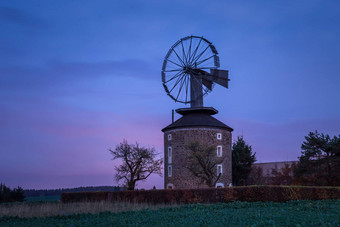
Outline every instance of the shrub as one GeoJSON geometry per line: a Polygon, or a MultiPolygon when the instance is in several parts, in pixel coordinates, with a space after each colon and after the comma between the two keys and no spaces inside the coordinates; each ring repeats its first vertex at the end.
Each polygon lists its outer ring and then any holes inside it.
{"type": "Polygon", "coordinates": [[[108,194],[111,192],[68,192],[66,193],[62,193],[61,195],[61,199],[59,199],[63,202],[79,202],[84,201],[88,202],[107,201],[109,197],[108,194]]]}
{"type": "Polygon", "coordinates": [[[68,202],[103,201],[120,202],[143,203],[160,204],[158,203],[169,204],[180,204],[203,203],[208,203],[227,202],[239,200],[240,201],[264,201],[283,202],[293,200],[313,200],[336,199],[340,199],[340,187],[314,187],[292,186],[241,186],[219,189],[214,188],[200,189],[185,189],[163,190],[124,191],[114,192],[86,192],[64,193],[61,196],[61,202],[68,202]]]}
{"type": "Polygon", "coordinates": [[[3,184],[0,184],[0,203],[5,202],[14,202],[16,201],[21,202],[25,200],[24,190],[20,187],[15,188],[12,190],[8,187],[3,184]]]}

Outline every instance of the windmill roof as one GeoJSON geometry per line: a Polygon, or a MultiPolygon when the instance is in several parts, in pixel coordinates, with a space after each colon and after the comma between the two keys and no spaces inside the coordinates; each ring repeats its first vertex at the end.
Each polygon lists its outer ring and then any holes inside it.
{"type": "Polygon", "coordinates": [[[205,107],[201,108],[185,108],[177,109],[176,112],[182,115],[184,115],[183,116],[171,124],[161,130],[164,132],[173,129],[179,128],[198,127],[212,127],[221,128],[229,131],[233,131],[233,129],[222,122],[211,116],[212,115],[218,113],[216,112],[218,111],[213,108],[205,107]]]}

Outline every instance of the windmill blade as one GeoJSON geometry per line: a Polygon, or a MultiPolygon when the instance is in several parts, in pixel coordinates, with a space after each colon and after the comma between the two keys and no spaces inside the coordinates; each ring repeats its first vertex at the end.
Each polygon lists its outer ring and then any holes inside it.
{"type": "Polygon", "coordinates": [[[212,91],[212,85],[213,83],[209,76],[209,73],[203,70],[199,69],[195,69],[193,75],[197,77],[198,78],[202,79],[202,84],[206,87],[211,91],[212,91]]]}
{"type": "Polygon", "coordinates": [[[228,88],[228,84],[229,80],[228,75],[228,70],[222,70],[214,69],[210,69],[210,75],[209,75],[212,81],[226,88],[228,88]]]}
{"type": "Polygon", "coordinates": [[[202,77],[202,84],[206,87],[211,91],[212,91],[212,86],[213,82],[210,80],[206,80],[205,77],[202,77]]]}
{"type": "Polygon", "coordinates": [[[195,71],[197,75],[199,75],[202,79],[202,83],[210,90],[212,90],[212,83],[216,83],[226,88],[228,88],[228,84],[229,80],[228,75],[228,71],[226,70],[210,69],[210,73],[204,71],[200,69],[196,69],[195,71]]]}

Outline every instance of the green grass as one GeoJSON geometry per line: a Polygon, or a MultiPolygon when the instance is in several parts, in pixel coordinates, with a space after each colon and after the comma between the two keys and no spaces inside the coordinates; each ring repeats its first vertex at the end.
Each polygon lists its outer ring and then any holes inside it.
{"type": "Polygon", "coordinates": [[[148,209],[139,211],[131,211],[115,213],[106,212],[97,214],[77,214],[65,216],[58,216],[39,218],[27,218],[9,217],[7,216],[0,218],[0,226],[100,226],[187,226],[185,227],[194,226],[340,226],[340,200],[326,200],[324,201],[292,201],[284,203],[264,202],[236,202],[224,204],[204,205],[203,204],[189,205],[153,210],[148,209]]]}

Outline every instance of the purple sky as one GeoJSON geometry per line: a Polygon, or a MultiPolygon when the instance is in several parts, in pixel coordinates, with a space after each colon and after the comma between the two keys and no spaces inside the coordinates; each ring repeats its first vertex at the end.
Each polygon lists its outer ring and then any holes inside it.
{"type": "MultiPolygon", "coordinates": [[[[252,147],[259,162],[296,160],[300,153],[300,146],[308,132],[316,130],[333,135],[340,135],[340,2],[307,0],[303,1],[199,1],[55,1],[43,0],[19,1],[0,1],[0,181],[11,187],[36,188],[52,188],[105,185],[117,185],[113,180],[114,164],[108,150],[126,138],[131,144],[137,141],[144,146],[154,146],[158,152],[163,153],[163,136],[161,130],[171,122],[171,109],[182,107],[167,96],[161,84],[161,66],[168,49],[180,38],[190,35],[203,36],[213,43],[219,52],[221,68],[230,70],[230,90],[215,85],[214,91],[205,98],[205,106],[212,106],[220,111],[216,118],[234,128],[233,138],[242,135],[252,147]]],[[[162,177],[153,176],[148,181],[139,184],[139,188],[163,187],[162,177]]]]}

